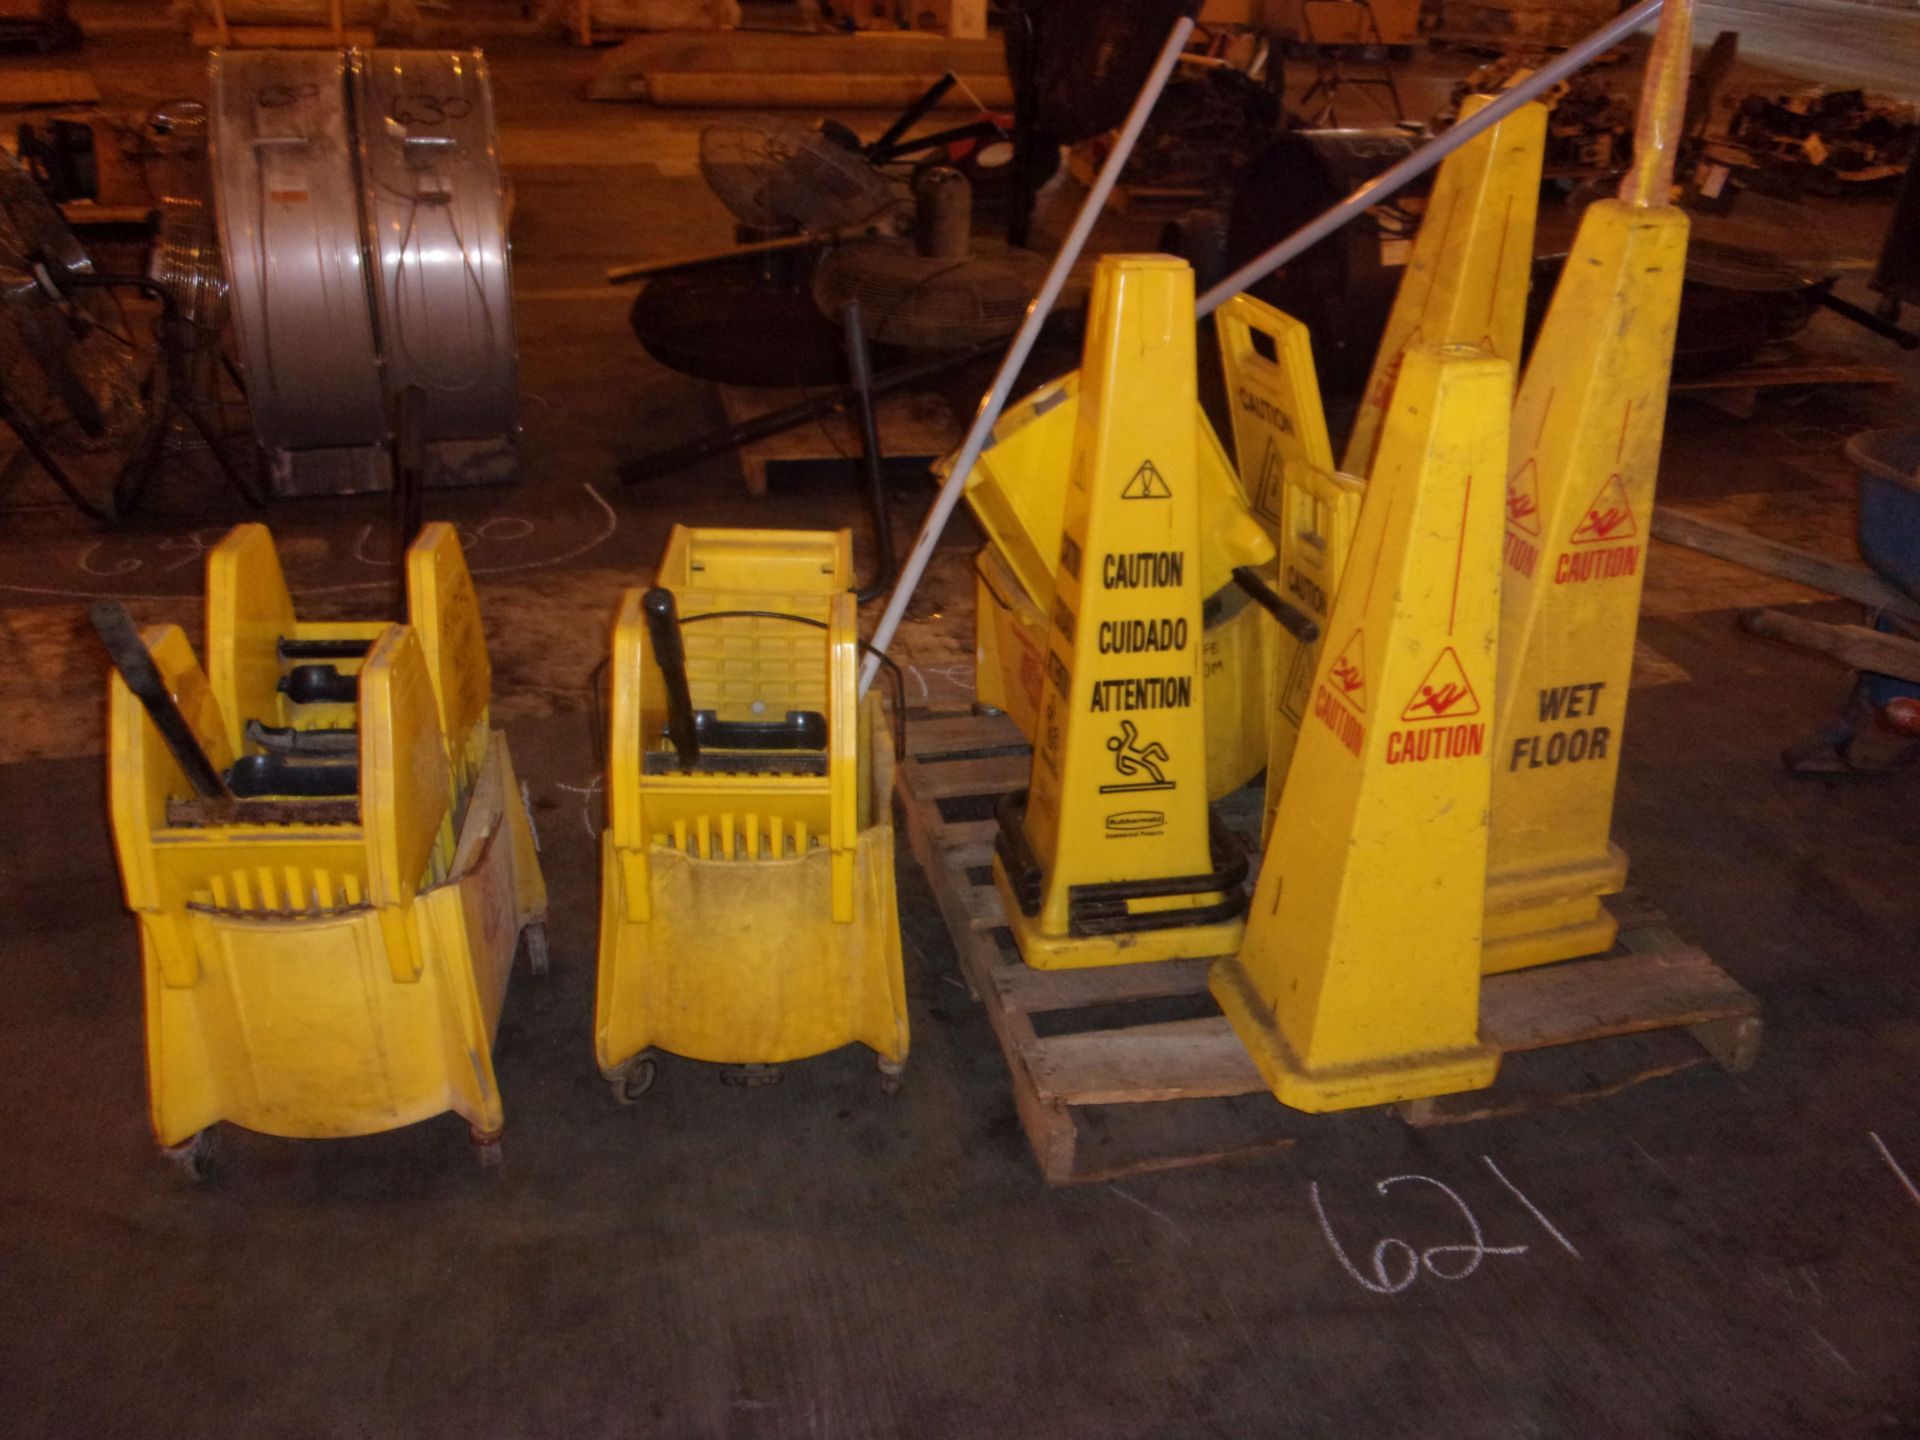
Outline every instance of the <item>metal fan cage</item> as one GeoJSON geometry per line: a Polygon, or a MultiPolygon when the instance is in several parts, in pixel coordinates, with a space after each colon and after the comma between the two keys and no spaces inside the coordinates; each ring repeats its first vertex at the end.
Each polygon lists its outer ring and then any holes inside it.
{"type": "Polygon", "coordinates": [[[67,448],[90,449],[118,447],[141,429],[147,414],[146,388],[135,362],[137,347],[124,332],[125,319],[109,296],[61,283],[69,276],[92,274],[93,266],[83,247],[26,170],[10,156],[0,152],[0,367],[10,404],[33,428],[67,448]]]}
{"type": "Polygon", "coordinates": [[[756,116],[742,121],[717,122],[704,128],[700,141],[700,169],[711,190],[742,223],[759,230],[816,232],[865,222],[887,206],[892,198],[888,182],[863,156],[798,123],[756,116]]]}
{"type": "Polygon", "coordinates": [[[228,281],[212,205],[211,175],[208,154],[209,121],[205,106],[195,101],[178,101],[155,112],[148,122],[159,154],[159,218],[150,275],[169,295],[176,318],[216,345],[227,321],[228,281]]]}
{"type": "Polygon", "coordinates": [[[1044,278],[1045,260],[1035,254],[1011,249],[959,259],[931,259],[890,241],[868,240],[845,243],[823,257],[814,275],[814,299],[824,313],[837,316],[850,300],[860,303],[864,331],[877,343],[927,350],[960,349],[1013,333],[1044,278]]]}

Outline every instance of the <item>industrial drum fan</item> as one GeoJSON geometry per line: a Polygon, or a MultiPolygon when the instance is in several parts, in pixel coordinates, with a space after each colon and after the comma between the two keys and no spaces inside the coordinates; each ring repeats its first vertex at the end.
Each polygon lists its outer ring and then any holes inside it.
{"type": "Polygon", "coordinates": [[[274,489],[283,494],[384,488],[389,421],[365,280],[358,197],[354,182],[343,52],[228,51],[216,50],[211,61],[212,157],[220,234],[231,284],[229,300],[257,438],[272,462],[274,489]]]}
{"type": "Polygon", "coordinates": [[[344,52],[218,51],[212,60],[212,148],[217,219],[228,260],[234,324],[258,437],[272,462],[273,489],[282,495],[390,489],[400,434],[419,440],[426,483],[461,484],[509,478],[515,465],[517,374],[505,210],[487,68],[479,51],[374,51],[344,52]]]}

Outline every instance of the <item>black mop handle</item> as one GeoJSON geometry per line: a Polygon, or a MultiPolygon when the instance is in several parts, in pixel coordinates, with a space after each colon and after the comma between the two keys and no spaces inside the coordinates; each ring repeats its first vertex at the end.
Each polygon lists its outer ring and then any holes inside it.
{"type": "Polygon", "coordinates": [[[700,748],[692,706],[683,645],[673,593],[656,586],[645,593],[642,602],[654,656],[667,686],[668,732],[684,768],[692,768],[699,762],[700,748]]]}
{"type": "Polygon", "coordinates": [[[233,796],[175,702],[123,602],[101,598],[90,607],[89,617],[113,664],[131,692],[140,701],[195,792],[200,798],[231,800],[233,796]]]}
{"type": "Polygon", "coordinates": [[[1267,584],[1256,569],[1243,566],[1233,568],[1232,576],[1246,594],[1276,618],[1280,624],[1304,644],[1314,643],[1320,636],[1319,626],[1309,615],[1293,606],[1267,584]]]}

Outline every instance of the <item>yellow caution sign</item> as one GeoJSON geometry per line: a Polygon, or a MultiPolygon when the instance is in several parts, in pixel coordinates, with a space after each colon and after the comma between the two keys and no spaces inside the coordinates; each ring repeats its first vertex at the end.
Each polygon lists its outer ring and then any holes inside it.
{"type": "Polygon", "coordinates": [[[1035,967],[1053,968],[1229,953],[1239,941],[1242,874],[1210,832],[1202,666],[1201,522],[1192,272],[1184,263],[1164,256],[1106,256],[1099,264],[1091,297],[1079,405],[1050,618],[1045,687],[1029,791],[1003,808],[994,872],[1023,955],[1035,967]]]}
{"type": "Polygon", "coordinates": [[[1217,311],[1216,322],[1237,453],[1241,458],[1254,514],[1273,536],[1278,552],[1278,587],[1287,600],[1319,625],[1321,638],[1307,643],[1275,625],[1269,703],[1263,837],[1269,835],[1311,695],[1313,678],[1338,584],[1359,515],[1365,486],[1357,479],[1336,474],[1306,326],[1261,301],[1241,294],[1217,311]]]}
{"type": "Polygon", "coordinates": [[[1662,123],[1676,136],[1686,88],[1687,10],[1674,3],[1663,14],[1643,102],[1636,165],[1619,198],[1596,202],[1587,210],[1515,401],[1506,511],[1499,709],[1495,733],[1494,821],[1487,898],[1485,970],[1493,973],[1606,950],[1616,927],[1600,900],[1625,882],[1626,859],[1609,837],[1687,242],[1687,216],[1667,202],[1672,159],[1657,137],[1662,123]]]}
{"type": "Polygon", "coordinates": [[[1409,350],[1389,408],[1375,469],[1314,681],[1312,703],[1251,903],[1245,941],[1236,957],[1215,962],[1210,988],[1278,1098],[1297,1109],[1327,1111],[1477,1088],[1492,1082],[1499,1053],[1478,1041],[1478,1006],[1499,603],[1499,479],[1505,471],[1510,366],[1475,347],[1409,350]]]}
{"type": "MultiPolygon", "coordinates": [[[[1080,376],[1076,373],[1044,386],[1010,409],[995,428],[992,444],[975,466],[965,494],[989,541],[976,561],[978,699],[1006,712],[1032,740],[1044,692],[1047,632],[1079,414],[1080,376]]],[[[1192,406],[1198,430],[1201,543],[1197,562],[1203,593],[1208,597],[1202,638],[1208,719],[1208,791],[1215,799],[1247,784],[1266,762],[1266,716],[1274,620],[1247,597],[1231,578],[1236,567],[1271,568],[1274,546],[1250,511],[1239,477],[1196,399],[1192,406]]]]}
{"type": "MultiPolygon", "coordinates": [[[[1546,123],[1546,107],[1531,102],[1447,158],[1440,167],[1344,453],[1342,469],[1361,477],[1370,473],[1382,421],[1405,351],[1419,345],[1474,344],[1518,367],[1531,269],[1546,123]]],[[[1476,95],[1462,103],[1462,120],[1491,103],[1492,96],[1476,95]]]]}

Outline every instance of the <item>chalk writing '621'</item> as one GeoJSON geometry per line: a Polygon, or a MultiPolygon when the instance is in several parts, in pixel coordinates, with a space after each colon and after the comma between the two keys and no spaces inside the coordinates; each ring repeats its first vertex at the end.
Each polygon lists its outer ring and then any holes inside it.
{"type": "MultiPolygon", "coordinates": [[[[1527,1253],[1528,1245],[1490,1245],[1474,1211],[1454,1188],[1431,1176],[1404,1173],[1378,1181],[1373,1188],[1384,1199],[1401,1186],[1428,1186],[1444,1195],[1457,1211],[1464,1226],[1465,1240],[1419,1247],[1391,1235],[1377,1241],[1363,1264],[1357,1263],[1337,1237],[1322,1200],[1318,1181],[1309,1185],[1310,1200],[1324,1236],[1338,1263],[1355,1282],[1375,1294],[1397,1294],[1410,1288],[1424,1271],[1436,1280],[1460,1281],[1475,1273],[1488,1256],[1515,1256],[1527,1253]]],[[[1580,1252],[1500,1170],[1489,1157],[1481,1157],[1491,1173],[1561,1247],[1578,1260],[1580,1252]]]]}

